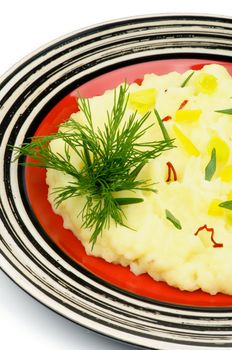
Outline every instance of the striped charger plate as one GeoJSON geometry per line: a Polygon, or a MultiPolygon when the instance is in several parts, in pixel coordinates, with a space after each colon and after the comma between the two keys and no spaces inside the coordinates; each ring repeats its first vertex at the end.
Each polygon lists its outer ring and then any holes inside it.
{"type": "Polygon", "coordinates": [[[0,80],[0,203],[0,262],[2,270],[20,286],[38,300],[60,314],[81,325],[115,339],[146,348],[163,350],[214,349],[232,348],[232,302],[224,305],[189,305],[141,295],[116,286],[75,261],[50,238],[42,227],[31,206],[27,193],[24,169],[19,166],[18,162],[12,162],[13,154],[8,145],[19,145],[32,135],[48,113],[66,96],[76,89],[96,78],[122,68],[164,60],[188,59],[232,62],[232,18],[181,14],[183,15],[154,15],[117,20],[80,30],[60,38],[32,53],[7,72],[0,80]]]}

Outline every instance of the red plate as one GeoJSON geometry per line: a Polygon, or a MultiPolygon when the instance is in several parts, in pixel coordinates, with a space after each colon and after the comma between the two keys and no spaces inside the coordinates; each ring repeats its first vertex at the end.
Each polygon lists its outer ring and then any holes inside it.
{"type": "MultiPolygon", "coordinates": [[[[47,199],[47,186],[45,182],[45,170],[33,167],[26,167],[26,185],[31,206],[37,218],[47,234],[58,247],[77,263],[100,278],[120,288],[138,295],[147,297],[166,302],[185,305],[217,307],[224,306],[232,306],[232,296],[224,295],[219,293],[215,297],[201,291],[189,292],[181,291],[162,282],[156,282],[146,274],[140,276],[136,276],[127,268],[121,266],[108,263],[102,259],[93,257],[87,255],[79,240],[70,231],[63,228],[63,223],[62,218],[54,213],[47,199]]],[[[154,61],[130,66],[112,71],[96,78],[79,87],[78,90],[83,97],[90,97],[101,94],[107,89],[112,89],[125,80],[130,83],[138,79],[142,79],[145,73],[149,73],[164,74],[173,71],[183,72],[191,68],[196,70],[201,69],[203,65],[213,63],[219,63],[226,67],[232,75],[232,63],[192,59],[176,59],[170,60],[154,61]]],[[[59,124],[63,122],[74,112],[78,110],[76,101],[77,91],[75,90],[59,102],[46,116],[36,131],[36,135],[46,135],[57,131],[59,124]]]]}

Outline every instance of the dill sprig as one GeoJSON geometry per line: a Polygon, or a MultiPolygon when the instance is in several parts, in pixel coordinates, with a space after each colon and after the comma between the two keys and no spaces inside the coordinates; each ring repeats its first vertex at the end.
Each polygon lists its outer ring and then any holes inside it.
{"type": "Polygon", "coordinates": [[[163,140],[142,143],[141,138],[153,124],[147,125],[150,112],[139,118],[135,111],[124,121],[129,96],[126,84],[120,86],[118,92],[114,91],[114,100],[111,112],[107,112],[107,120],[102,129],[94,128],[92,115],[89,100],[80,97],[78,101],[79,107],[85,118],[85,124],[79,123],[73,119],[69,119],[59,130],[56,134],[31,138],[31,142],[24,144],[20,147],[14,147],[16,151],[16,159],[25,159],[19,164],[42,167],[49,169],[54,169],[63,173],[71,175],[72,179],[65,187],[55,188],[53,192],[56,207],[69,198],[81,196],[85,198],[85,205],[79,214],[82,218],[82,226],[93,231],[90,240],[93,247],[98,237],[105,228],[109,228],[112,221],[116,224],[123,225],[125,216],[121,206],[143,202],[142,197],[135,197],[135,190],[156,192],[149,180],[138,179],[138,176],[145,165],[152,159],[158,157],[162,152],[173,148],[173,141],[168,137],[162,124],[163,140]],[[64,140],[64,150],[63,154],[53,152],[50,142],[57,139],[64,140]],[[70,149],[81,159],[83,165],[80,169],[71,162],[70,149]],[[131,197],[120,196],[120,192],[127,190],[132,192],[131,197]],[[26,160],[25,156],[31,156],[36,162],[26,160]]]}

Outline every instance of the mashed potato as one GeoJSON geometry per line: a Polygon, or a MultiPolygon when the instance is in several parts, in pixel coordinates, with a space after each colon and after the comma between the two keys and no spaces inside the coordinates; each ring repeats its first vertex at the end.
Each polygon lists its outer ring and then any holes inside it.
{"type": "MultiPolygon", "coordinates": [[[[70,229],[80,239],[88,254],[103,258],[107,261],[129,267],[135,275],[147,273],[157,281],[163,281],[182,290],[192,291],[200,289],[211,294],[221,292],[232,295],[232,211],[218,206],[220,202],[232,200],[232,115],[221,114],[215,111],[232,108],[232,78],[222,65],[207,65],[201,70],[194,73],[184,87],[180,87],[192,71],[181,74],[174,72],[161,76],[153,74],[146,75],[140,87],[135,83],[129,86],[130,97],[126,114],[127,118],[137,108],[139,116],[150,109],[149,123],[155,122],[154,107],[159,111],[169,135],[174,138],[176,147],[148,163],[139,176],[142,179],[151,179],[159,193],[141,192],[136,193],[136,197],[142,197],[144,202],[123,207],[126,217],[126,224],[135,230],[112,224],[109,230],[104,230],[92,250],[89,242],[91,235],[90,230],[82,227],[81,217],[76,216],[85,203],[85,198],[76,197],[65,200],[57,209],[54,204],[53,188],[65,186],[73,179],[69,176],[52,169],[47,169],[48,198],[55,212],[62,216],[65,228],[70,229]],[[216,170],[210,182],[205,180],[205,169],[210,160],[213,148],[216,150],[216,170]],[[165,213],[167,209],[180,221],[182,229],[177,229],[166,217],[165,213]],[[207,229],[197,230],[205,225],[214,230],[214,237],[207,229]],[[177,177],[175,182],[173,168],[177,177]],[[168,181],[168,167],[170,172],[168,181]],[[167,164],[172,165],[172,170],[167,164]],[[215,242],[220,245],[215,247],[215,242]]],[[[111,110],[113,102],[113,89],[90,99],[90,106],[94,117],[95,127],[102,127],[107,117],[107,110],[111,110]]],[[[144,136],[147,141],[162,139],[162,133],[157,122],[144,136]]],[[[64,155],[64,141],[54,140],[50,143],[53,151],[64,155]]],[[[82,111],[72,115],[71,117],[83,123],[82,111]]],[[[71,160],[74,164],[78,161],[72,154],[71,160]]]]}

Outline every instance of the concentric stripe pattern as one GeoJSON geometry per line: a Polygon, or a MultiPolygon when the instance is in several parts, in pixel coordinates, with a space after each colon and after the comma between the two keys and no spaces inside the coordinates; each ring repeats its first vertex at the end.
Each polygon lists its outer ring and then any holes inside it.
{"type": "Polygon", "coordinates": [[[59,39],[35,52],[9,71],[0,81],[0,117],[1,121],[0,134],[0,192],[0,231],[1,267],[15,282],[40,301],[59,313],[80,324],[101,333],[126,342],[151,349],[169,350],[174,349],[217,349],[232,348],[232,309],[221,309],[185,308],[144,299],[128,294],[101,281],[74,263],[54,246],[42,232],[37,222],[31,214],[26,200],[22,195],[22,173],[16,162],[12,163],[12,152],[6,145],[22,144],[26,136],[30,136],[45,114],[61,97],[90,79],[108,71],[134,63],[165,58],[186,57],[207,57],[232,61],[232,20],[228,18],[215,18],[208,16],[175,16],[148,16],[111,22],[82,30],[59,39]]]}

